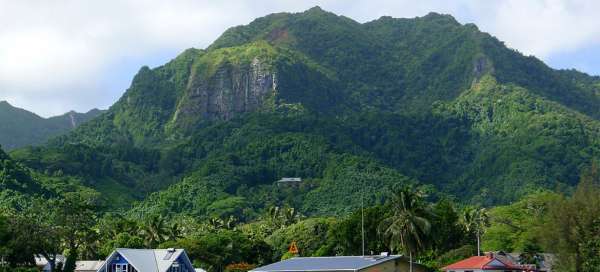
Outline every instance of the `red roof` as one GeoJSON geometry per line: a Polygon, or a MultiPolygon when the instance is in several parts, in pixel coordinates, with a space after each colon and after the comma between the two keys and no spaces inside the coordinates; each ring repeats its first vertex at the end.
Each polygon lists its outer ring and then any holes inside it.
{"type": "Polygon", "coordinates": [[[442,270],[458,270],[469,269],[492,270],[499,270],[506,269],[527,271],[527,268],[515,264],[503,258],[502,260],[492,255],[488,255],[486,256],[474,256],[469,258],[452,264],[442,268],[442,270]],[[493,262],[495,260],[498,262],[493,262]]]}

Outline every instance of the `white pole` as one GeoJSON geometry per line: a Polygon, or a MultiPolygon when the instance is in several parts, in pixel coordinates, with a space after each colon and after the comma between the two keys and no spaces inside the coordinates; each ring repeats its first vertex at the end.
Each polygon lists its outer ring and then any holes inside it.
{"type": "Polygon", "coordinates": [[[480,239],[479,230],[477,230],[477,256],[480,256],[480,239]]]}
{"type": "Polygon", "coordinates": [[[364,258],[365,254],[365,237],[364,218],[364,178],[362,183],[361,198],[361,227],[362,245],[362,255],[364,258]]]}

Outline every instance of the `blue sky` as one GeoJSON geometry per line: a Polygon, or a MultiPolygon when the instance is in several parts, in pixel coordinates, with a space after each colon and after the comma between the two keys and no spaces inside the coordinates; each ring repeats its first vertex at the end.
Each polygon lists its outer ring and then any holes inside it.
{"type": "Polygon", "coordinates": [[[544,61],[550,66],[557,69],[569,69],[574,68],[592,75],[600,75],[600,45],[592,45],[594,46],[585,47],[569,52],[560,52],[552,54],[545,58],[544,61]]]}
{"type": "Polygon", "coordinates": [[[554,68],[574,68],[595,75],[600,75],[600,21],[597,14],[600,9],[600,1],[568,0],[499,0],[495,1],[457,0],[452,1],[430,0],[411,1],[407,0],[330,0],[326,1],[306,0],[255,0],[251,1],[235,0],[212,1],[200,0],[122,0],[84,1],[62,0],[47,1],[25,0],[0,0],[0,99],[47,117],[72,110],[86,111],[92,108],[107,108],[121,96],[140,67],[146,65],[153,67],[164,63],[188,47],[204,48],[229,27],[248,23],[255,18],[274,12],[299,12],[316,5],[333,12],[364,22],[386,15],[396,17],[409,17],[422,16],[431,11],[453,15],[460,23],[475,23],[483,31],[488,32],[524,54],[536,56],[554,68]]]}

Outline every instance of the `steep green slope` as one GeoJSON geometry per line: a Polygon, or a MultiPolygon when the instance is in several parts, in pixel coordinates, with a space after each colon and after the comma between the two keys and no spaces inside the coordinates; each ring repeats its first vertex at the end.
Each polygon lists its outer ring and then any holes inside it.
{"type": "Polygon", "coordinates": [[[382,201],[391,185],[409,183],[431,184],[439,191],[460,197],[462,201],[486,204],[505,203],[538,188],[554,188],[576,184],[578,171],[599,155],[600,79],[574,71],[555,71],[535,58],[523,56],[472,25],[460,25],[451,16],[434,14],[412,19],[383,18],[363,24],[314,8],[298,14],[280,13],[260,18],[249,24],[228,30],[206,50],[189,49],[170,62],[154,69],[142,68],[123,97],[104,114],[45,146],[16,150],[11,155],[37,171],[53,177],[71,176],[100,191],[114,207],[126,207],[138,199],[134,213],[180,213],[202,216],[235,214],[241,217],[254,217],[259,209],[275,203],[294,206],[309,214],[339,214],[352,210],[363,187],[371,203],[382,201]],[[285,176],[301,176],[307,183],[297,190],[276,188],[272,182],[285,176]]]}
{"type": "Polygon", "coordinates": [[[541,188],[555,189],[565,185],[572,185],[577,183],[580,170],[600,155],[600,122],[557,103],[549,101],[521,87],[513,85],[500,85],[491,77],[486,77],[455,101],[438,107],[435,114],[453,115],[468,124],[472,137],[468,143],[472,156],[466,171],[455,179],[451,186],[457,194],[477,195],[476,199],[490,205],[496,201],[507,202],[527,192],[541,188]]]}
{"type": "Polygon", "coordinates": [[[101,114],[102,111],[94,109],[86,113],[69,112],[63,115],[53,117],[45,119],[25,110],[13,107],[7,101],[0,101],[0,145],[9,150],[28,145],[38,145],[44,143],[50,138],[64,134],[85,122],[101,114]]]}
{"type": "Polygon", "coordinates": [[[11,159],[1,148],[0,150],[0,210],[21,207],[26,205],[30,202],[30,198],[34,196],[48,195],[51,193],[44,188],[38,180],[32,177],[30,171],[20,164],[11,159]]]}

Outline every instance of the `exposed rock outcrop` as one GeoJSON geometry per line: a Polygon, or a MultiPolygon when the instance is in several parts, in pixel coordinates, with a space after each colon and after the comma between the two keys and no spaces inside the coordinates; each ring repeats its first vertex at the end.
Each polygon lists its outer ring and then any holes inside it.
{"type": "Polygon", "coordinates": [[[219,66],[213,75],[207,78],[197,75],[193,75],[186,94],[180,103],[174,118],[175,123],[179,125],[192,124],[202,120],[228,120],[237,116],[240,114],[257,110],[262,106],[265,99],[275,92],[277,83],[275,73],[271,71],[269,65],[264,64],[260,59],[254,58],[251,63],[243,65],[236,65],[229,63],[224,63],[219,66]]]}

